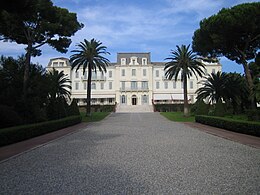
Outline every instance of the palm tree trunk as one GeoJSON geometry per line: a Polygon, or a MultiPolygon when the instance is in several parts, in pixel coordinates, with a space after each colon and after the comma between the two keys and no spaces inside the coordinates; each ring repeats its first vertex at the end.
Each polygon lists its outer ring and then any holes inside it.
{"type": "Polygon", "coordinates": [[[93,64],[89,63],[88,70],[88,79],[87,83],[88,81],[87,86],[87,99],[86,112],[86,116],[90,116],[91,114],[91,86],[92,70],[92,65],[93,64]]]}
{"type": "Polygon", "coordinates": [[[183,81],[184,95],[184,116],[187,117],[188,117],[189,113],[188,104],[187,89],[187,78],[185,74],[183,81]]]}

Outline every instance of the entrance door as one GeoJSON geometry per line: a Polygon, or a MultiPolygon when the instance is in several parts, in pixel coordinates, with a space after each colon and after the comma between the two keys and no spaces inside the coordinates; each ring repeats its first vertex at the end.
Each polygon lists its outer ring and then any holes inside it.
{"type": "Polygon", "coordinates": [[[137,105],[137,99],[136,95],[133,95],[132,98],[132,105],[137,105]]]}

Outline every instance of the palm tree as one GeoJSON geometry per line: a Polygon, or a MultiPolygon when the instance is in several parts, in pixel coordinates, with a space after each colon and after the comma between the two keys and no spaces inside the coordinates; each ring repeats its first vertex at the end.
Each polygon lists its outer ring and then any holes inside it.
{"type": "Polygon", "coordinates": [[[70,93],[71,87],[70,82],[71,84],[71,82],[67,75],[65,75],[63,71],[60,72],[56,70],[53,67],[53,71],[50,71],[48,75],[47,73],[47,78],[49,81],[49,98],[50,100],[61,99],[70,99],[71,91],[70,93]]]}
{"type": "Polygon", "coordinates": [[[106,72],[106,68],[109,64],[109,60],[101,55],[111,54],[105,50],[108,48],[106,46],[102,46],[102,42],[91,39],[91,41],[87,41],[85,38],[84,41],[79,44],[77,44],[78,49],[77,50],[73,50],[74,54],[70,57],[71,67],[73,70],[76,66],[76,71],[82,66],[83,70],[83,74],[85,73],[86,67],[88,72],[87,85],[87,100],[86,115],[90,117],[91,111],[91,85],[92,71],[96,72],[97,68],[101,73],[106,72]]]}
{"type": "Polygon", "coordinates": [[[226,98],[226,85],[228,77],[226,73],[223,73],[219,71],[216,73],[212,73],[206,77],[204,77],[205,79],[200,82],[200,84],[204,85],[195,92],[198,94],[197,99],[200,100],[207,98],[209,102],[213,103],[211,104],[221,101],[226,98]]]}
{"type": "Polygon", "coordinates": [[[171,53],[170,57],[169,57],[164,60],[171,60],[165,64],[165,68],[163,69],[167,72],[165,72],[165,76],[170,80],[174,78],[175,81],[177,81],[178,75],[181,74],[181,80],[183,81],[184,95],[184,116],[188,116],[189,112],[188,107],[187,86],[187,79],[194,74],[197,79],[197,73],[201,78],[204,73],[203,69],[205,68],[201,61],[196,59],[196,54],[191,50],[189,50],[190,45],[187,46],[183,45],[181,47],[177,46],[177,50],[172,50],[171,53]]]}

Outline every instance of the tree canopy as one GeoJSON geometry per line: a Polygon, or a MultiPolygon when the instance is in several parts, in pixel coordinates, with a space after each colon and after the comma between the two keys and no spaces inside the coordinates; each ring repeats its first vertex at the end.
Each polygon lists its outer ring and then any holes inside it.
{"type": "Polygon", "coordinates": [[[72,69],[76,68],[76,72],[81,66],[83,70],[83,75],[85,72],[87,68],[88,73],[87,84],[87,98],[86,115],[89,116],[91,115],[91,87],[92,71],[97,72],[97,68],[101,73],[106,72],[106,67],[110,65],[110,61],[105,57],[102,55],[106,55],[110,54],[107,50],[106,46],[102,45],[102,42],[98,41],[93,38],[89,41],[85,39],[84,40],[84,41],[77,44],[77,49],[72,51],[74,54],[70,56],[71,68],[72,69]]]}
{"type": "Polygon", "coordinates": [[[53,4],[50,0],[3,0],[0,9],[0,40],[11,41],[15,42],[19,44],[26,44],[26,63],[24,75],[24,91],[25,93],[28,78],[30,62],[31,56],[41,55],[41,50],[39,49],[42,45],[47,44],[55,49],[60,52],[66,53],[71,41],[70,37],[77,31],[83,27],[83,24],[81,24],[77,21],[77,17],[75,13],[71,13],[66,9],[55,6],[53,4]]]}
{"type": "Polygon", "coordinates": [[[186,46],[187,45],[182,45],[181,47],[177,46],[177,50],[172,50],[171,53],[170,57],[169,57],[164,60],[168,60],[170,61],[165,64],[165,76],[170,80],[174,78],[175,82],[177,80],[179,73],[181,76],[181,80],[183,81],[184,87],[183,86],[184,92],[184,116],[188,116],[188,110],[187,83],[187,79],[191,76],[193,75],[202,77],[204,73],[203,69],[205,68],[201,61],[202,60],[198,60],[196,54],[191,50],[190,49],[190,45],[186,46]]]}
{"type": "Polygon", "coordinates": [[[243,65],[244,70],[245,74],[248,84],[251,96],[253,93],[253,82],[250,73],[248,65],[248,61],[254,59],[256,56],[257,52],[260,48],[260,5],[259,1],[254,3],[247,3],[238,5],[231,8],[224,8],[217,13],[217,14],[205,19],[200,22],[200,28],[194,32],[193,41],[193,50],[204,56],[224,56],[231,60],[243,65]]]}

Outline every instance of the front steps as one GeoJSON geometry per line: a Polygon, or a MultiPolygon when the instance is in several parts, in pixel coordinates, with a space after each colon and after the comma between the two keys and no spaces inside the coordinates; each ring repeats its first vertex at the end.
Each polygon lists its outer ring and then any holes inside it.
{"type": "Polygon", "coordinates": [[[121,113],[136,113],[140,112],[138,113],[145,112],[153,112],[153,106],[151,105],[117,105],[116,112],[121,113]]]}

